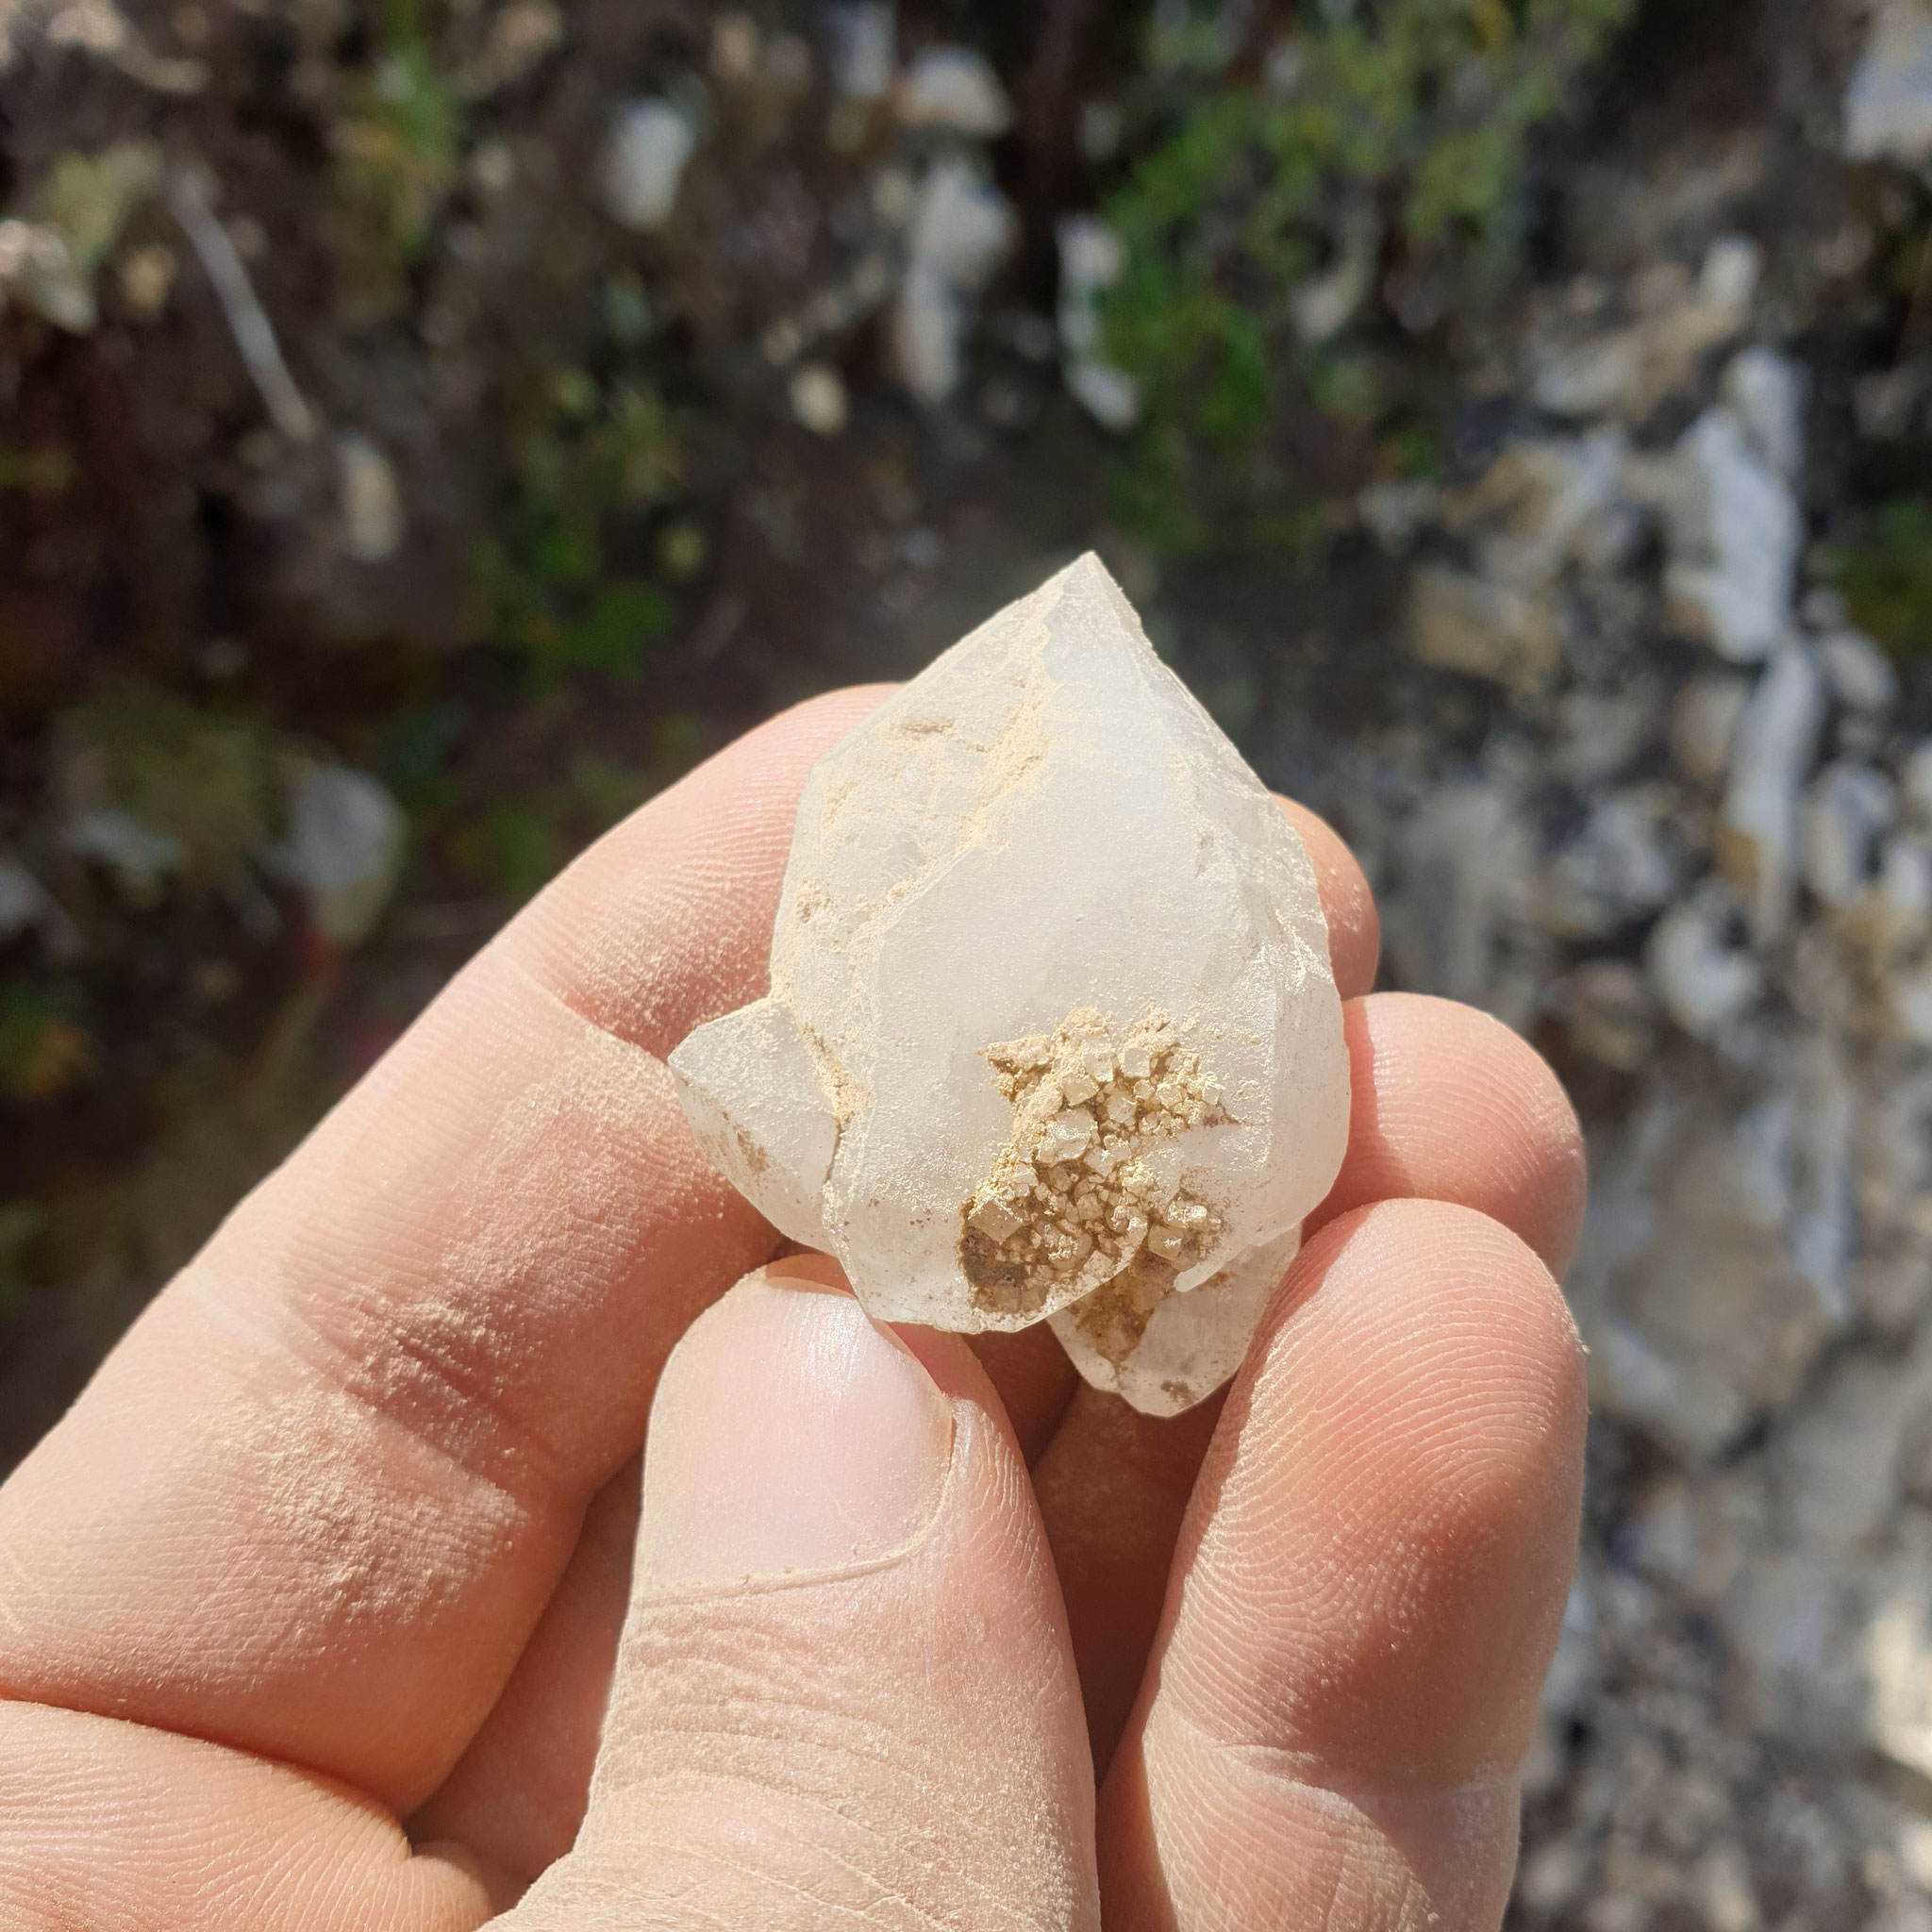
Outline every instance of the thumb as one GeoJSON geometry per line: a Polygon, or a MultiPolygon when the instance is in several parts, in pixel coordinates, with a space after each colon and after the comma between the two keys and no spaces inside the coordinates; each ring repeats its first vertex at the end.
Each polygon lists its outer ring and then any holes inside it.
{"type": "Polygon", "coordinates": [[[911,1330],[909,1344],[868,1319],[828,1264],[808,1257],[751,1274],[696,1322],[669,1359],[651,1411],[633,1591],[586,1818],[575,1844],[501,1924],[501,1932],[586,1932],[746,1924],[774,1927],[1097,1928],[1091,1767],[1060,1596],[1024,1468],[982,1371],[958,1339],[911,1330]]]}

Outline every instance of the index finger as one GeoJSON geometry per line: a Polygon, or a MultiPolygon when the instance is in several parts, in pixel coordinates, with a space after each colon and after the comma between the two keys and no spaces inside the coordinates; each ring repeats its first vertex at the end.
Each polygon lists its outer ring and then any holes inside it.
{"type": "Polygon", "coordinates": [[[588,1497],[638,1445],[661,1362],[690,1320],[771,1249],[773,1233],[696,1153],[659,1057],[696,1021],[758,996],[797,799],[811,762],[883,697],[862,690],[808,704],[742,739],[607,837],[469,965],[380,1063],[146,1311],[71,1411],[0,1492],[0,1694],[186,1731],[332,1774],[406,1810],[440,1782],[495,1698],[567,1559],[588,1497]]]}

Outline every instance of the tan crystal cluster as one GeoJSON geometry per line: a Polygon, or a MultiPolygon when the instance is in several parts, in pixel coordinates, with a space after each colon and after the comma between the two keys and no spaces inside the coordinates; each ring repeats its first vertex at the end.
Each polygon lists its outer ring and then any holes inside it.
{"type": "Polygon", "coordinates": [[[1034,1035],[984,1049],[995,1085],[1015,1109],[1012,1138],[966,1210],[960,1260],[978,1307],[1002,1315],[1035,1313],[1089,1293],[1118,1274],[1143,1249],[1172,1274],[1197,1261],[1220,1233],[1221,1218],[1214,1207],[1179,1184],[1172,1164],[1154,1158],[1158,1143],[1226,1121],[1219,1082],[1202,1070],[1199,1054],[1182,1045],[1167,1013],[1152,1004],[1116,1042],[1113,1021],[1090,1007],[1074,1009],[1052,1035],[1034,1035]]]}

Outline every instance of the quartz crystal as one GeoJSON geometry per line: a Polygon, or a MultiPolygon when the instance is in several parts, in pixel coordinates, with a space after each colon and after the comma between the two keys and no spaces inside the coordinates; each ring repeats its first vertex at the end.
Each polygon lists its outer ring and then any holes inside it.
{"type": "Polygon", "coordinates": [[[1082,1375],[1150,1413],[1175,1413],[1232,1374],[1298,1241],[1299,1224],[1333,1183],[1348,1131],[1348,1072],[1314,871],[1302,841],[1232,745],[1150,647],[1130,604],[1090,555],[955,645],[818,761],[802,798],[773,940],[769,996],[690,1034],[670,1058],[687,1115],[707,1156],[783,1234],[837,1257],[875,1318],[970,1332],[1050,1322],[1082,1375]]]}

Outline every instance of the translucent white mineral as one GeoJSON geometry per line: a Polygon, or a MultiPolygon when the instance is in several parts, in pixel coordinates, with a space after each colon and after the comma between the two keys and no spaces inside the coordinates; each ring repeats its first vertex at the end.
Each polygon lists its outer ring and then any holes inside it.
{"type": "Polygon", "coordinates": [[[1173,1413],[1205,1397],[1235,1370],[1308,1213],[1333,1183],[1347,1134],[1349,1085],[1315,874],[1301,841],[1235,749],[1149,647],[1133,609],[1097,560],[1087,557],[960,641],[818,762],[804,791],[774,933],[769,997],[693,1031],[670,1058],[690,1122],[711,1160],[782,1232],[839,1258],[873,1315],[963,1331],[1021,1328],[1048,1318],[1082,1374],[1150,1413],[1173,1413]]]}

